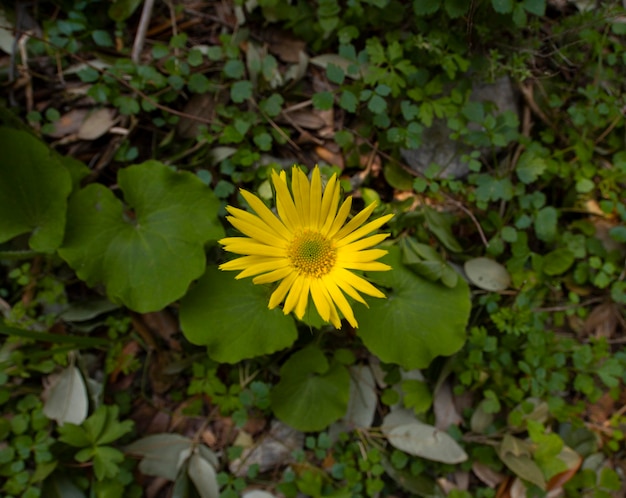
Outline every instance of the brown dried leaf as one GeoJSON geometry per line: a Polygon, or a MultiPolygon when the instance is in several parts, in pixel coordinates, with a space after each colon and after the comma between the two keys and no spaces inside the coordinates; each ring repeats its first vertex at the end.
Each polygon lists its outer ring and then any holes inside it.
{"type": "Polygon", "coordinates": [[[304,434],[289,427],[281,422],[273,421],[269,432],[257,442],[255,446],[244,450],[240,458],[234,460],[228,465],[231,472],[239,476],[245,475],[252,464],[258,464],[260,473],[283,465],[291,461],[293,451],[302,448],[304,440],[304,434]]]}
{"type": "Polygon", "coordinates": [[[156,312],[146,313],[142,315],[142,319],[146,326],[153,332],[164,339],[167,342],[170,349],[180,350],[180,344],[177,340],[173,339],[175,335],[177,335],[179,330],[177,321],[169,310],[163,310],[156,312]]]}
{"type": "Polygon", "coordinates": [[[434,394],[433,407],[435,415],[435,426],[440,430],[445,431],[452,425],[460,425],[464,421],[456,409],[450,382],[445,381],[434,394]]]}
{"type": "MultiPolygon", "coordinates": [[[[216,102],[214,96],[208,92],[203,94],[194,94],[187,103],[184,108],[183,112],[188,115],[210,120],[214,115],[216,102]]],[[[177,124],[176,131],[181,138],[191,139],[195,138],[198,134],[200,126],[206,126],[206,124],[192,118],[182,117],[177,124]]]]}
{"type": "Polygon", "coordinates": [[[164,411],[157,411],[152,418],[146,430],[141,433],[146,435],[153,434],[165,433],[169,432],[169,427],[171,420],[170,414],[164,411]]]}
{"type": "Polygon", "coordinates": [[[596,424],[601,425],[605,424],[612,416],[615,410],[615,402],[609,393],[605,393],[593,404],[588,405],[588,416],[590,421],[596,424]]]}
{"type": "Polygon", "coordinates": [[[552,477],[547,484],[547,491],[555,491],[562,490],[562,488],[578,471],[584,459],[577,453],[566,445],[558,456],[558,459],[564,461],[567,466],[567,470],[552,477]]]}
{"type": "Polygon", "coordinates": [[[328,148],[323,146],[319,146],[315,148],[315,152],[319,157],[323,161],[331,165],[336,165],[343,169],[344,167],[344,162],[343,155],[337,152],[334,152],[328,148]]]}
{"type": "Polygon", "coordinates": [[[164,491],[169,485],[170,481],[162,477],[151,477],[149,484],[145,488],[146,498],[157,498],[161,496],[165,496],[164,491]]]}
{"type": "Polygon", "coordinates": [[[585,336],[602,337],[609,339],[615,335],[618,324],[620,320],[620,311],[616,303],[610,302],[605,302],[595,307],[588,316],[584,323],[582,332],[585,336]]]}
{"type": "Polygon", "coordinates": [[[137,341],[132,341],[127,343],[123,348],[121,353],[116,360],[115,366],[110,375],[110,379],[112,383],[117,383],[118,377],[122,372],[128,363],[129,358],[135,358],[142,348],[137,341]]]}
{"type": "Polygon", "coordinates": [[[527,489],[525,484],[520,478],[516,478],[511,487],[509,491],[511,498],[527,498],[527,489]]]}
{"type": "Polygon", "coordinates": [[[319,111],[307,110],[296,110],[284,113],[284,120],[293,125],[302,128],[312,130],[318,130],[326,125],[326,120],[320,115],[319,111]]]}
{"type": "Polygon", "coordinates": [[[291,34],[285,31],[274,29],[270,29],[263,32],[263,38],[268,43],[269,52],[276,55],[285,62],[290,63],[298,63],[300,59],[300,52],[305,50],[306,46],[305,42],[296,38],[291,34]]]}
{"type": "Polygon", "coordinates": [[[213,431],[209,429],[207,429],[202,432],[202,440],[206,445],[210,447],[214,447],[217,443],[217,439],[213,431]]]}
{"type": "Polygon", "coordinates": [[[79,127],[78,132],[78,138],[84,140],[95,140],[108,132],[115,123],[115,112],[113,109],[105,108],[101,108],[89,114],[79,127]]]}
{"type": "Polygon", "coordinates": [[[504,481],[507,477],[505,475],[496,471],[484,464],[479,462],[474,462],[472,465],[472,470],[474,473],[483,483],[492,488],[494,488],[504,481]]]}
{"type": "Polygon", "coordinates": [[[600,240],[602,244],[607,251],[620,251],[623,255],[625,251],[624,245],[613,239],[610,235],[610,230],[616,226],[617,226],[618,222],[614,220],[596,217],[592,217],[591,220],[595,227],[595,237],[600,240]]]}
{"type": "Polygon", "coordinates": [[[48,133],[48,136],[55,138],[60,138],[77,133],[86,116],[88,111],[85,109],[73,109],[65,114],[57,121],[53,123],[53,130],[48,133]]]}
{"type": "Polygon", "coordinates": [[[168,365],[174,360],[172,351],[156,351],[153,355],[153,360],[150,364],[149,370],[151,385],[154,392],[158,394],[164,394],[170,390],[170,389],[178,379],[178,376],[166,374],[168,365]]]}

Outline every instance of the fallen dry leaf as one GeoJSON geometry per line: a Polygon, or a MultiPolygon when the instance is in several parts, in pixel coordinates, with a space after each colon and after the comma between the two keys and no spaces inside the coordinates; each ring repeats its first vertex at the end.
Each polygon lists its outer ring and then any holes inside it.
{"type": "Polygon", "coordinates": [[[344,167],[344,161],[343,156],[340,152],[336,152],[325,146],[319,146],[315,148],[315,152],[320,159],[325,162],[331,165],[336,165],[343,169],[344,167]]]}
{"type": "Polygon", "coordinates": [[[593,424],[604,425],[611,417],[615,410],[615,402],[608,391],[600,397],[595,403],[588,405],[587,410],[589,419],[593,424]]]}
{"type": "Polygon", "coordinates": [[[492,488],[494,488],[504,481],[507,477],[503,474],[494,470],[488,466],[482,463],[478,462],[474,462],[472,465],[472,471],[483,483],[492,488]]]}
{"type": "Polygon", "coordinates": [[[164,339],[167,343],[170,349],[176,350],[180,350],[180,343],[173,338],[178,334],[179,329],[177,321],[171,312],[166,309],[161,311],[142,314],[141,317],[145,325],[153,332],[164,339]]]}
{"type": "Polygon", "coordinates": [[[592,336],[598,338],[602,337],[608,339],[616,335],[618,325],[622,319],[619,306],[613,302],[605,302],[595,307],[590,313],[585,320],[582,332],[585,337],[592,336]]]}
{"type": "Polygon", "coordinates": [[[562,488],[578,471],[584,459],[577,453],[569,447],[564,447],[563,450],[559,456],[559,459],[565,461],[568,468],[567,470],[552,477],[547,484],[547,490],[551,492],[550,496],[559,496],[559,491],[562,492],[562,488]]]}
{"type": "Polygon", "coordinates": [[[433,406],[435,417],[435,427],[440,430],[445,431],[452,425],[457,425],[461,424],[463,420],[457,411],[455,405],[451,386],[449,381],[444,381],[434,395],[433,406]]]}
{"type": "MultiPolygon", "coordinates": [[[[216,101],[212,94],[208,93],[202,94],[194,94],[187,103],[183,110],[185,114],[209,120],[214,117],[216,101]]],[[[188,139],[193,139],[198,135],[200,127],[208,125],[190,117],[181,117],[176,127],[177,132],[180,137],[188,139]]]]}
{"type": "Polygon", "coordinates": [[[79,127],[77,135],[80,140],[94,140],[100,137],[109,131],[115,125],[115,110],[108,108],[102,108],[89,113],[79,127]]]}
{"type": "Polygon", "coordinates": [[[81,126],[88,112],[86,109],[72,109],[72,110],[61,116],[60,119],[53,123],[53,130],[47,133],[48,136],[59,139],[71,135],[76,134],[81,126]]]}
{"type": "Polygon", "coordinates": [[[298,63],[300,59],[300,52],[305,50],[306,46],[305,42],[296,38],[286,31],[274,29],[263,30],[262,35],[264,41],[268,43],[270,53],[277,55],[282,61],[289,63],[298,63]]]}
{"type": "Polygon", "coordinates": [[[326,121],[319,113],[312,110],[304,109],[301,109],[282,113],[280,121],[289,123],[293,126],[311,130],[318,130],[326,125],[326,121]]]}

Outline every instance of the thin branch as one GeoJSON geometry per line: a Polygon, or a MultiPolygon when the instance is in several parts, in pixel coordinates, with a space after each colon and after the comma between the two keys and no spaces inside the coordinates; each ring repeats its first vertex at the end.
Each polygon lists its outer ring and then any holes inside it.
{"type": "Polygon", "coordinates": [[[154,4],[154,0],[145,0],[143,6],[142,12],[137,31],[134,41],[131,55],[131,59],[135,64],[139,63],[140,56],[144,45],[147,31],[149,25],[154,4]]]}

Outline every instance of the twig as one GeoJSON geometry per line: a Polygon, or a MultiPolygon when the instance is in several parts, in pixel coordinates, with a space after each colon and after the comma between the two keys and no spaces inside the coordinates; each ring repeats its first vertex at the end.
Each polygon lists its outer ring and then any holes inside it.
{"type": "Polygon", "coordinates": [[[260,113],[263,117],[282,137],[293,147],[298,151],[301,151],[301,149],[282,129],[262,110],[254,98],[251,98],[250,101],[253,105],[260,113]]]}
{"type": "Polygon", "coordinates": [[[142,12],[137,31],[134,41],[131,55],[131,59],[135,64],[139,63],[139,59],[143,48],[147,31],[149,25],[154,4],[154,0],[145,0],[143,6],[142,12]]]}
{"type": "Polygon", "coordinates": [[[307,134],[310,135],[312,141],[321,147],[324,143],[324,141],[316,137],[309,133],[301,127],[290,117],[288,113],[283,111],[280,115],[292,126],[300,133],[303,135],[307,134]]]}
{"type": "MultiPolygon", "coordinates": [[[[624,116],[621,114],[617,116],[616,116],[606,129],[599,137],[594,140],[594,144],[599,144],[610,133],[624,116]]],[[[624,112],[624,109],[622,109],[622,112],[624,112]]]]}
{"type": "Polygon", "coordinates": [[[467,208],[460,202],[448,195],[449,194],[443,193],[448,199],[450,201],[466,213],[472,220],[476,227],[482,242],[486,249],[489,247],[489,243],[479,222],[472,212],[467,208]]]}
{"type": "MultiPolygon", "coordinates": [[[[443,195],[450,201],[466,213],[471,219],[475,225],[482,241],[486,249],[489,245],[489,244],[479,222],[472,212],[468,209],[459,201],[455,199],[449,194],[442,192],[443,195]]],[[[353,133],[363,139],[366,144],[372,149],[376,149],[378,153],[386,159],[393,162],[398,165],[410,175],[424,177],[422,175],[412,169],[407,165],[399,161],[383,151],[378,150],[377,146],[364,137],[363,137],[353,130],[349,130],[353,133]]]]}

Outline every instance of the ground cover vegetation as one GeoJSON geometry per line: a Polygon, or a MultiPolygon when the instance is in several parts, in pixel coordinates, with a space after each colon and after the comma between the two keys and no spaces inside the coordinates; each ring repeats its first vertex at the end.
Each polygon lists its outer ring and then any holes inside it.
{"type": "Polygon", "coordinates": [[[573,0],[364,0],[148,1],[59,0],[14,3],[0,9],[0,313],[0,494],[7,497],[400,497],[617,497],[626,494],[626,359],[624,326],[626,231],[626,11],[620,2],[573,0]]]}

